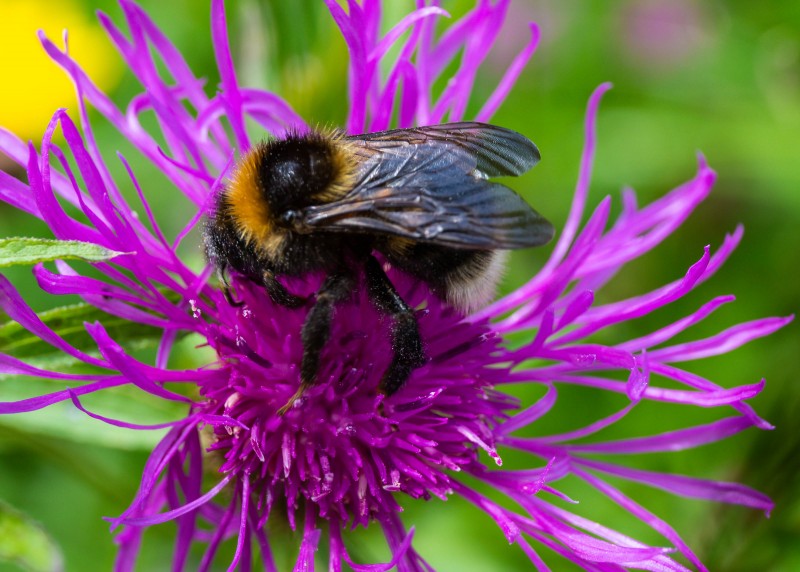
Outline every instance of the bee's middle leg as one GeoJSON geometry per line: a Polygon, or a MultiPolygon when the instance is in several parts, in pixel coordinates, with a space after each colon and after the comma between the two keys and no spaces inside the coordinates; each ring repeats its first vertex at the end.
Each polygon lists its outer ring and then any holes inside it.
{"type": "Polygon", "coordinates": [[[301,333],[301,337],[303,344],[303,353],[300,372],[301,382],[299,389],[278,412],[282,415],[304,394],[307,389],[316,383],[321,353],[329,338],[334,310],[337,303],[344,301],[351,297],[356,285],[355,277],[351,272],[343,271],[328,276],[317,293],[316,302],[309,312],[304,322],[301,333]]]}
{"type": "Polygon", "coordinates": [[[392,395],[405,383],[413,370],[425,363],[425,358],[417,321],[413,311],[397,292],[389,280],[380,264],[374,257],[370,256],[366,264],[366,274],[369,296],[379,311],[391,317],[394,323],[391,329],[393,358],[382,379],[380,388],[386,395],[392,395]]]}

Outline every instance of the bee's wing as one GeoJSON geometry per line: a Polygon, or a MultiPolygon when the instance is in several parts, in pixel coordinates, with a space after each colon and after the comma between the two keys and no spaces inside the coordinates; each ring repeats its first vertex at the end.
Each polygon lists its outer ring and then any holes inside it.
{"type": "Polygon", "coordinates": [[[351,136],[346,139],[354,144],[369,149],[390,149],[405,145],[418,146],[441,145],[460,150],[474,158],[474,168],[484,177],[511,176],[518,176],[526,172],[539,162],[541,158],[539,150],[534,143],[524,136],[512,130],[492,125],[476,122],[459,122],[453,123],[394,130],[351,136]]]}
{"type": "Polygon", "coordinates": [[[420,241],[468,249],[517,249],[546,244],[554,234],[553,226],[530,207],[522,198],[509,188],[486,180],[488,176],[518,174],[532,166],[538,158],[535,146],[523,136],[501,128],[474,123],[461,123],[448,125],[391,131],[348,138],[351,149],[358,157],[358,171],[354,188],[339,200],[306,208],[302,213],[302,224],[312,230],[388,234],[420,241]]]}

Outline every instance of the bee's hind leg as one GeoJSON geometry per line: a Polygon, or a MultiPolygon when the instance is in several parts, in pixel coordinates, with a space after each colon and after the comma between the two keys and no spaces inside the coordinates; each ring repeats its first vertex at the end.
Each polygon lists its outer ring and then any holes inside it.
{"type": "Polygon", "coordinates": [[[318,291],[315,304],[309,312],[304,322],[301,334],[303,345],[303,353],[301,365],[301,383],[299,388],[286,404],[278,410],[278,414],[282,415],[304,394],[307,389],[315,384],[321,353],[329,337],[334,309],[336,304],[348,299],[352,294],[356,285],[356,280],[352,273],[346,269],[329,276],[318,291]]]}
{"type": "Polygon", "coordinates": [[[387,395],[391,395],[401,388],[413,370],[425,363],[426,358],[423,349],[417,321],[413,311],[397,292],[387,277],[380,264],[374,257],[370,256],[366,263],[366,274],[369,297],[381,313],[388,315],[394,320],[391,331],[393,358],[381,381],[380,390],[387,395]]]}

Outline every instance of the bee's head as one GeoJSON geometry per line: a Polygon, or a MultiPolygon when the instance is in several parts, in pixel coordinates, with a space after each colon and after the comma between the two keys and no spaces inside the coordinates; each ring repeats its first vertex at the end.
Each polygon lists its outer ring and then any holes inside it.
{"type": "Polygon", "coordinates": [[[301,231],[298,227],[299,213],[308,206],[330,202],[343,194],[353,168],[345,146],[336,135],[312,131],[304,134],[292,133],[285,138],[260,142],[241,157],[226,189],[220,195],[218,212],[230,219],[237,229],[238,234],[246,240],[265,244],[276,231],[286,230],[301,231]]]}

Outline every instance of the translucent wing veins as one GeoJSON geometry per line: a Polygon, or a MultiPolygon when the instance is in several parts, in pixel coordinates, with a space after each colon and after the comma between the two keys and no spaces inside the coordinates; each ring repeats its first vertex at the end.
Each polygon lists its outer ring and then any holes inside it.
{"type": "Polygon", "coordinates": [[[352,190],[341,199],[307,208],[303,213],[303,224],[308,228],[333,232],[342,231],[386,234],[458,248],[475,249],[516,249],[542,245],[553,237],[553,226],[537,213],[517,193],[502,185],[487,181],[488,177],[522,174],[538,162],[539,154],[534,144],[518,133],[498,127],[477,123],[457,123],[390,131],[348,137],[347,142],[359,158],[357,180],[352,190]]]}

